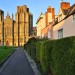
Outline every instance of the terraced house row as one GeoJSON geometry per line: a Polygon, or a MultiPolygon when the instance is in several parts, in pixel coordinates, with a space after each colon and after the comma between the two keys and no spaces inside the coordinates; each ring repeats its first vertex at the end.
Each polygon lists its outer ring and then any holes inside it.
{"type": "Polygon", "coordinates": [[[42,38],[56,39],[60,39],[65,37],[74,36],[75,36],[75,4],[74,4],[71,6],[69,2],[64,2],[63,0],[60,4],[60,8],[58,14],[59,15],[55,15],[55,9],[49,6],[47,9],[47,12],[45,14],[41,14],[39,18],[38,18],[36,23],[37,31],[37,37],[42,38]]]}
{"type": "Polygon", "coordinates": [[[5,20],[4,18],[4,11],[0,9],[0,45],[16,46],[23,46],[25,42],[26,43],[27,42],[32,33],[33,21],[33,16],[30,12],[28,7],[25,5],[21,6],[17,6],[17,11],[15,15],[15,19],[14,21],[14,16],[12,13],[12,17],[11,19],[9,13],[7,13],[5,20]]]}

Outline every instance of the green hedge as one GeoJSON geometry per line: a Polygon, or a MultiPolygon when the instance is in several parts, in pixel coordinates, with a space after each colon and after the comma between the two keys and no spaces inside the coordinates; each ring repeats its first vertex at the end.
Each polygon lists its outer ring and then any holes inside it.
{"type": "Polygon", "coordinates": [[[71,38],[66,38],[54,41],[54,43],[52,53],[52,67],[53,75],[75,75],[75,37],[69,37],[71,38]]]}
{"type": "Polygon", "coordinates": [[[42,70],[44,74],[45,75],[51,74],[54,75],[75,75],[75,37],[70,37],[66,38],[57,40],[46,40],[33,42],[26,44],[26,47],[25,47],[29,52],[30,50],[30,54],[33,59],[35,59],[40,62],[42,69],[42,70]]]}
{"type": "Polygon", "coordinates": [[[36,56],[37,62],[40,62],[40,53],[41,47],[40,49],[41,43],[42,42],[37,42],[36,45],[36,56]]]}
{"type": "Polygon", "coordinates": [[[36,43],[32,43],[31,46],[31,56],[36,62],[36,43]]]}
{"type": "Polygon", "coordinates": [[[24,44],[24,48],[31,57],[36,61],[36,45],[37,39],[33,37],[34,38],[28,39],[30,40],[26,43],[28,44],[24,44]]]}

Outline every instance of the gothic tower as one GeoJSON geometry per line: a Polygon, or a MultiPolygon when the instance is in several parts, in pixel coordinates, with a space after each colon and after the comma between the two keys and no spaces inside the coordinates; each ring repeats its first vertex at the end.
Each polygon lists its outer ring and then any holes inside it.
{"type": "Polygon", "coordinates": [[[18,28],[17,33],[18,31],[18,38],[17,36],[18,40],[18,46],[20,46],[24,45],[24,42],[25,44],[28,40],[29,38],[29,7],[28,9],[26,5],[22,5],[24,6],[17,6],[16,20],[16,23],[18,28]]]}
{"type": "Polygon", "coordinates": [[[23,46],[28,40],[31,35],[33,24],[33,16],[29,11],[29,7],[28,9],[26,5],[22,5],[24,6],[17,6],[17,11],[15,16],[16,18],[16,20],[14,20],[14,16],[12,13],[12,19],[9,14],[8,12],[5,19],[4,18],[4,11],[0,10],[0,45],[13,46],[23,46]]]}
{"type": "Polygon", "coordinates": [[[4,27],[3,23],[4,17],[4,10],[3,12],[0,8],[0,45],[3,45],[4,43],[3,44],[4,40],[4,34],[3,36],[4,32],[4,28],[2,27],[4,27]]]}
{"type": "Polygon", "coordinates": [[[1,23],[4,19],[4,10],[3,12],[0,8],[0,21],[1,23]]]}

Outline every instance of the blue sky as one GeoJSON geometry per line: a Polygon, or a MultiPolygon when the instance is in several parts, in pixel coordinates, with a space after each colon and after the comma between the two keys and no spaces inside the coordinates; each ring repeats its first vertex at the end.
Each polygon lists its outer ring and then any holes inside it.
{"type": "MultiPolygon", "coordinates": [[[[27,5],[28,8],[29,6],[30,11],[33,15],[33,25],[36,26],[36,23],[37,19],[42,11],[42,13],[45,13],[46,11],[48,6],[50,6],[54,8],[55,8],[55,13],[58,14],[59,9],[61,0],[1,0],[0,3],[0,10],[1,8],[4,12],[6,17],[6,15],[8,11],[10,15],[10,17],[13,12],[15,15],[16,11],[16,7],[22,5],[27,5]]],[[[71,4],[72,6],[75,2],[75,0],[64,0],[64,1],[72,3],[71,4]]]]}

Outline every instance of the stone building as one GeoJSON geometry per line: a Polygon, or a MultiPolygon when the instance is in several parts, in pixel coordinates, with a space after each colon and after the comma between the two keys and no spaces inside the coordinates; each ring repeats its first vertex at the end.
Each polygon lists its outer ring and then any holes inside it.
{"type": "Polygon", "coordinates": [[[24,6],[17,6],[17,11],[15,16],[15,20],[14,21],[14,16],[12,13],[12,17],[11,19],[9,13],[7,13],[5,20],[4,17],[4,11],[0,10],[0,45],[16,46],[21,46],[25,45],[23,44],[27,42],[32,33],[33,23],[33,15],[30,13],[29,8],[28,9],[26,5],[22,5],[24,6]]]}
{"type": "Polygon", "coordinates": [[[58,19],[57,19],[57,23],[54,24],[53,26],[53,39],[61,39],[66,37],[75,36],[75,4],[73,4],[71,7],[69,2],[61,2],[61,5],[60,8],[61,10],[59,11],[60,15],[58,14],[58,19]],[[65,7],[66,9],[64,9],[65,7]],[[64,15],[64,13],[66,14],[64,15]],[[60,16],[60,15],[62,15],[60,16]]]}
{"type": "Polygon", "coordinates": [[[43,37],[47,37],[45,36],[46,34],[42,32],[40,32],[44,29],[54,20],[55,16],[55,9],[49,6],[48,5],[47,12],[46,10],[45,14],[42,14],[41,12],[41,14],[37,20],[36,24],[37,30],[37,37],[42,38],[43,37]]]}

